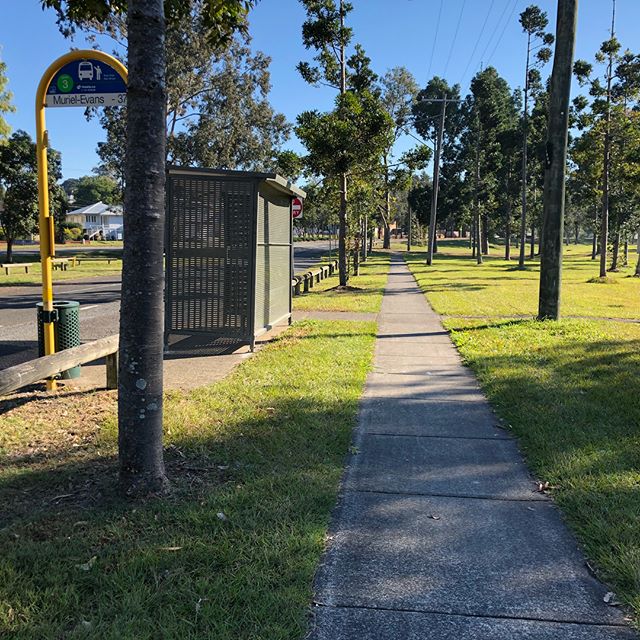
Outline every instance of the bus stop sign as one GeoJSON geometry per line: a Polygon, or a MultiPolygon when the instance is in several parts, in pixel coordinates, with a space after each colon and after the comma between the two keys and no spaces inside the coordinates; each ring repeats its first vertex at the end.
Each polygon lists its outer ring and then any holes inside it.
{"type": "Polygon", "coordinates": [[[47,89],[45,103],[47,107],[63,107],[120,106],[126,104],[126,85],[124,80],[116,70],[106,63],[95,59],[88,58],[69,62],[56,72],[47,89]]]}

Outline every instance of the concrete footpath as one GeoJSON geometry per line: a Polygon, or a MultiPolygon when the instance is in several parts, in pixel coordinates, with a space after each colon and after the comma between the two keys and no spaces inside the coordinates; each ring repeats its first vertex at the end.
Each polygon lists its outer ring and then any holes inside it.
{"type": "Polygon", "coordinates": [[[316,578],[309,638],[316,640],[629,640],[638,636],[626,626],[622,611],[603,602],[607,588],[592,577],[576,544],[552,502],[538,491],[511,436],[500,428],[472,373],[465,368],[443,327],[400,257],[393,255],[388,285],[379,317],[374,371],[370,374],[363,397],[355,441],[356,448],[345,475],[340,500],[333,519],[327,549],[316,578]]]}

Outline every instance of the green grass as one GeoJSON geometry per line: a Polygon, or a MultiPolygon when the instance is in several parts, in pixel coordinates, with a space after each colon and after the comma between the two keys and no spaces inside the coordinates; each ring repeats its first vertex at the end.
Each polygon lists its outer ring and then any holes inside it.
{"type": "MultiPolygon", "coordinates": [[[[80,264],[75,267],[69,265],[67,271],[53,270],[53,278],[54,282],[120,274],[122,269],[121,252],[115,251],[93,251],[89,253],[80,251],[67,253],[59,253],[56,257],[65,258],[74,255],[81,258],[80,264]],[[111,264],[106,263],[105,257],[113,258],[111,264]]],[[[7,276],[4,271],[0,269],[0,287],[40,284],[42,276],[41,268],[38,256],[19,255],[14,258],[14,263],[27,262],[32,263],[28,274],[12,269],[7,276]]]]}
{"type": "MultiPolygon", "coordinates": [[[[517,270],[517,258],[508,262],[501,258],[503,247],[494,247],[483,265],[476,265],[464,241],[445,241],[440,243],[441,253],[436,255],[432,269],[424,264],[425,251],[415,252],[408,255],[409,265],[423,290],[428,292],[430,302],[439,314],[497,317],[504,316],[533,316],[537,314],[539,273],[539,261],[529,262],[525,271],[517,270]]],[[[610,276],[613,281],[606,284],[588,281],[598,276],[598,262],[590,260],[590,248],[585,245],[569,245],[565,250],[562,297],[562,311],[565,316],[608,317],[631,319],[640,318],[640,279],[632,277],[637,256],[634,252],[629,253],[633,264],[610,276]]]]}
{"type": "MultiPolygon", "coordinates": [[[[461,248],[444,246],[447,255],[439,257],[432,271],[423,266],[416,255],[409,256],[409,263],[433,307],[446,317],[444,322],[465,361],[475,372],[492,405],[517,437],[527,460],[535,475],[552,486],[551,492],[583,546],[593,568],[633,610],[637,620],[640,615],[640,407],[640,324],[590,319],[540,323],[531,319],[499,319],[497,315],[534,314],[537,303],[537,267],[524,272],[512,271],[496,258],[479,267],[460,256],[461,248]],[[481,320],[455,316],[487,316],[481,320]]],[[[639,281],[619,273],[613,285],[586,282],[598,269],[584,254],[585,247],[570,248],[565,263],[565,295],[563,309],[564,314],[640,319],[639,281]]]]}
{"type": "Polygon", "coordinates": [[[188,393],[171,393],[166,404],[166,435],[168,470],[173,480],[172,496],[132,505],[113,496],[116,439],[113,395],[103,394],[40,400],[15,407],[0,417],[1,450],[0,502],[5,527],[0,532],[0,635],[18,639],[88,638],[141,640],[158,638],[279,639],[303,637],[313,575],[323,549],[329,516],[333,506],[365,378],[371,362],[376,329],[373,323],[337,322],[301,322],[219,383],[188,393]]]}
{"type": "Polygon", "coordinates": [[[338,278],[337,274],[322,281],[307,293],[293,298],[294,311],[330,311],[363,312],[377,313],[381,306],[384,289],[386,285],[390,258],[388,253],[380,252],[375,252],[369,256],[366,263],[360,265],[360,275],[350,277],[348,284],[351,289],[343,290],[337,290],[338,278]]]}

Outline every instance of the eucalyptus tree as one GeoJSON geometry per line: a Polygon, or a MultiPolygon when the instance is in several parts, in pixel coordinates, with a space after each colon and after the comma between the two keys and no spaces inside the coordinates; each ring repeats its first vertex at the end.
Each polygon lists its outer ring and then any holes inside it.
{"type": "Polygon", "coordinates": [[[552,55],[549,47],[554,41],[553,35],[545,31],[548,24],[547,14],[535,5],[530,5],[519,15],[519,21],[527,39],[524,90],[522,120],[522,179],[521,192],[522,204],[520,226],[520,242],[519,267],[523,268],[525,263],[527,207],[527,186],[528,182],[527,159],[528,131],[528,110],[529,94],[532,83],[539,83],[539,75],[538,68],[547,63],[552,55]]]}
{"type": "Polygon", "coordinates": [[[188,0],[89,0],[41,0],[42,6],[55,8],[60,28],[69,35],[78,27],[107,23],[126,14],[127,28],[127,60],[128,72],[125,175],[125,231],[127,239],[123,254],[122,307],[127,312],[120,315],[120,355],[118,409],[120,478],[122,490],[129,495],[164,491],[167,485],[162,450],[163,354],[163,259],[166,145],[166,25],[186,18],[195,6],[201,9],[201,17],[213,41],[228,40],[237,29],[245,28],[247,12],[253,3],[249,0],[205,0],[201,3],[188,0]]]}

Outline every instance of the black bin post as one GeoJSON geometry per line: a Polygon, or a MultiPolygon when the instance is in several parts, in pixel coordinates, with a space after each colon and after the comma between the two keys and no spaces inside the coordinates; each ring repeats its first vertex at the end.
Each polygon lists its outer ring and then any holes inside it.
{"type": "MultiPolygon", "coordinates": [[[[76,301],[53,301],[54,313],[54,332],[55,352],[81,345],[80,344],[79,308],[80,304],[76,301]]],[[[37,303],[38,347],[40,357],[45,356],[44,341],[43,318],[43,303],[37,303]]],[[[61,372],[60,379],[74,379],[80,377],[81,371],[81,366],[79,365],[68,370],[61,372]]]]}

